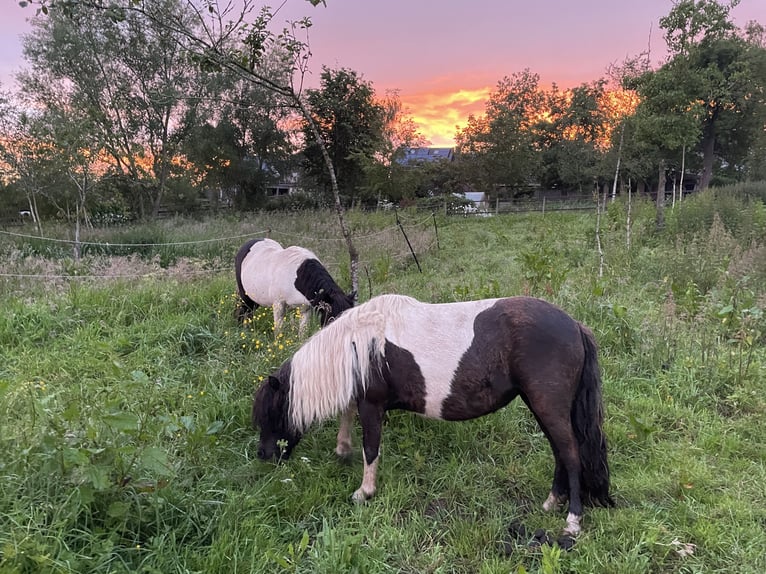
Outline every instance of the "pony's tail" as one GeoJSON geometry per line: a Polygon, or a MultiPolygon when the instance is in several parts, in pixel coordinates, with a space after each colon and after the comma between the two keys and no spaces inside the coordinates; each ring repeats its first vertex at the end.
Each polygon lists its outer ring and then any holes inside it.
{"type": "Polygon", "coordinates": [[[601,380],[597,352],[597,348],[593,334],[586,326],[580,325],[582,339],[585,350],[585,358],[580,381],[573,404],[571,414],[572,423],[578,443],[581,466],[581,491],[584,502],[596,506],[614,506],[614,502],[609,493],[610,485],[610,476],[607,458],[607,443],[603,428],[603,412],[601,388],[601,380]]]}

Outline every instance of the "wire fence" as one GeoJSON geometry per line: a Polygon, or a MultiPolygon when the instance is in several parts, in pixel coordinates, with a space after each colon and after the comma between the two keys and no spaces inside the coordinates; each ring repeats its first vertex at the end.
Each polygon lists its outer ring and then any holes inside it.
{"type": "MultiPolygon", "coordinates": [[[[229,275],[234,280],[234,254],[247,239],[269,236],[285,246],[300,245],[313,251],[335,278],[339,276],[350,282],[350,264],[345,239],[337,234],[337,227],[329,214],[322,214],[316,222],[304,221],[297,216],[268,221],[269,225],[242,225],[246,232],[194,239],[155,241],[126,241],[116,232],[117,240],[97,239],[90,237],[80,240],[63,237],[46,237],[14,230],[0,230],[0,282],[7,290],[40,289],[39,283],[44,282],[47,289],[62,288],[73,281],[94,283],[106,280],[190,279],[203,276],[229,275]],[[77,261],[72,254],[81,252],[83,256],[77,261]]],[[[377,229],[357,222],[352,232],[352,240],[359,254],[359,268],[368,279],[376,268],[407,264],[409,259],[417,265],[417,255],[438,247],[436,221],[433,213],[410,218],[391,213],[381,228],[379,218],[377,229]]],[[[198,233],[210,233],[210,229],[200,229],[198,233]]],[[[194,233],[193,225],[187,233],[194,233]]]]}

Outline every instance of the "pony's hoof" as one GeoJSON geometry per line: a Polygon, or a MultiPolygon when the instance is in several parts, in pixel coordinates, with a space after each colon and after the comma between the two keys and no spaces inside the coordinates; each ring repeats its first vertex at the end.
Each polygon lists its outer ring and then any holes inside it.
{"type": "Polygon", "coordinates": [[[353,453],[353,448],[349,445],[350,446],[340,446],[336,447],[335,452],[336,456],[341,459],[345,460],[350,458],[353,453]]]}
{"type": "Polygon", "coordinates": [[[560,536],[556,541],[557,545],[561,548],[566,551],[570,551],[574,546],[576,541],[575,537],[571,536],[565,532],[565,533],[560,536]]]}
{"type": "Polygon", "coordinates": [[[568,513],[566,522],[567,524],[563,531],[562,535],[567,536],[572,538],[576,538],[580,534],[581,530],[580,521],[580,515],[568,513]]]}
{"type": "Polygon", "coordinates": [[[337,457],[337,461],[340,465],[345,466],[351,466],[354,462],[354,458],[351,453],[344,454],[346,455],[336,453],[337,457]]]}
{"type": "Polygon", "coordinates": [[[356,504],[364,504],[372,497],[374,493],[366,493],[361,488],[353,493],[352,497],[352,501],[356,504]]]}
{"type": "Polygon", "coordinates": [[[534,533],[532,538],[529,543],[529,547],[540,547],[544,545],[550,545],[550,538],[544,529],[537,529],[534,533]]]}

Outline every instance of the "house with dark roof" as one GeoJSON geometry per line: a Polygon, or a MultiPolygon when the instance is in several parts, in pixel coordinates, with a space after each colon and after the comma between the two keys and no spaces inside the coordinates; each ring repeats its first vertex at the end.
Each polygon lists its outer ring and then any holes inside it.
{"type": "Polygon", "coordinates": [[[398,159],[398,163],[407,166],[416,166],[420,164],[438,161],[453,161],[454,157],[454,149],[445,147],[419,147],[417,148],[406,148],[403,157],[398,159]]]}

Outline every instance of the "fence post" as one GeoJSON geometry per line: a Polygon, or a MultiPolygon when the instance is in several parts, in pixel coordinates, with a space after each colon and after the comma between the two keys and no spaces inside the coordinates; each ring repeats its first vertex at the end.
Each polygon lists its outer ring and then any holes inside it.
{"type": "Polygon", "coordinates": [[[423,273],[419,263],[415,253],[408,238],[404,229],[398,216],[398,211],[395,210],[396,222],[400,229],[410,250],[414,260],[417,266],[420,273],[423,273]]]}

